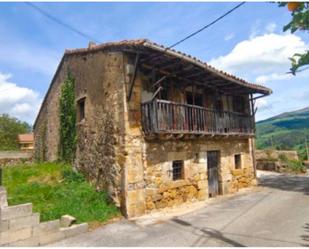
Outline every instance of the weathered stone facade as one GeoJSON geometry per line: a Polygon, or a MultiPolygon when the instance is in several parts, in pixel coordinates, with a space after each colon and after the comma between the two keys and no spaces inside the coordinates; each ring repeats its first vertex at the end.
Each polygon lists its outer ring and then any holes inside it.
{"type": "MultiPolygon", "coordinates": [[[[220,157],[218,170],[219,176],[219,194],[232,193],[243,187],[251,186],[255,181],[255,176],[253,158],[252,138],[245,136],[185,138],[167,140],[158,138],[151,140],[147,139],[143,132],[141,110],[141,103],[152,97],[154,90],[147,90],[147,76],[137,70],[131,98],[127,99],[132,81],[133,73],[129,66],[134,64],[134,59],[125,52],[101,49],[91,52],[69,53],[65,54],[59,66],[35,124],[35,154],[37,158],[44,160],[54,160],[58,159],[59,137],[59,98],[61,85],[69,71],[75,79],[75,87],[76,105],[83,98],[85,105],[85,118],[80,120],[77,113],[77,148],[74,164],[75,168],[84,173],[93,184],[99,189],[105,189],[116,204],[120,206],[124,214],[128,217],[138,216],[157,209],[174,206],[189,201],[202,201],[209,197],[208,192],[207,151],[219,151],[220,157]],[[171,177],[172,163],[176,160],[182,160],[184,169],[183,179],[175,180],[171,177]],[[235,169],[235,154],[241,155],[241,168],[235,169]]],[[[183,92],[173,89],[173,101],[184,102],[183,92]]],[[[226,97],[223,102],[223,107],[227,108],[231,103],[230,97],[226,97]]],[[[246,111],[251,108],[246,104],[246,111]]]]}

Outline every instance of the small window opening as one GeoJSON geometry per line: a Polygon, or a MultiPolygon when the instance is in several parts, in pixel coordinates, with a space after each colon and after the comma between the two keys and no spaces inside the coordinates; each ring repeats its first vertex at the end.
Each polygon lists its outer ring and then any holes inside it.
{"type": "Polygon", "coordinates": [[[203,103],[203,95],[198,93],[195,93],[194,97],[193,94],[190,92],[186,92],[187,104],[199,106],[204,106],[203,103]]]}
{"type": "Polygon", "coordinates": [[[85,117],[85,98],[84,98],[78,101],[78,113],[79,121],[82,121],[85,117]]]}
{"type": "Polygon", "coordinates": [[[176,160],[178,161],[173,161],[172,170],[173,178],[174,182],[176,180],[182,179],[184,174],[183,175],[184,168],[184,164],[183,160],[176,160]]]}
{"type": "Polygon", "coordinates": [[[245,100],[243,96],[233,96],[233,110],[234,112],[245,113],[245,100]]]}
{"type": "Polygon", "coordinates": [[[235,165],[235,169],[241,169],[241,155],[240,154],[236,154],[234,157],[235,165]]]}

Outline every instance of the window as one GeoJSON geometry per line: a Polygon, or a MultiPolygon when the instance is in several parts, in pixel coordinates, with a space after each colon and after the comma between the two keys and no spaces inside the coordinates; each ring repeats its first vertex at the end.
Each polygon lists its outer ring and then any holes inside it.
{"type": "Polygon", "coordinates": [[[234,154],[235,168],[236,169],[241,169],[241,155],[240,154],[236,154],[235,156],[234,154]]]}
{"type": "Polygon", "coordinates": [[[176,160],[178,161],[173,161],[172,170],[172,174],[174,182],[176,180],[182,179],[184,174],[183,175],[184,168],[184,164],[183,160],[176,160]]]}
{"type": "Polygon", "coordinates": [[[201,106],[203,106],[203,95],[201,94],[195,93],[194,97],[193,94],[191,92],[187,92],[186,95],[187,100],[187,104],[201,106]]]}
{"type": "Polygon", "coordinates": [[[240,96],[234,96],[233,99],[233,110],[234,112],[245,113],[245,101],[244,97],[240,96]]]}
{"type": "Polygon", "coordinates": [[[83,98],[79,100],[78,103],[78,120],[81,121],[85,118],[85,98],[83,98]]]}

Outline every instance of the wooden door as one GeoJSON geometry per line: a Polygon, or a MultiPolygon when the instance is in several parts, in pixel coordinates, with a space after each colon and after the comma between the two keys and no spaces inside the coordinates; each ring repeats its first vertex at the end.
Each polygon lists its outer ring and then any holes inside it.
{"type": "Polygon", "coordinates": [[[208,151],[207,154],[207,165],[208,183],[208,187],[209,197],[213,197],[219,194],[219,190],[218,173],[219,162],[220,152],[218,151],[208,151]]]}

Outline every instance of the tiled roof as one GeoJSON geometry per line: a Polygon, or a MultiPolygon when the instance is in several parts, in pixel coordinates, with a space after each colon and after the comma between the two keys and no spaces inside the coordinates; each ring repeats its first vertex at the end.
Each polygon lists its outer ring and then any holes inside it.
{"type": "Polygon", "coordinates": [[[18,141],[21,142],[33,142],[34,140],[34,135],[31,133],[27,134],[19,134],[18,137],[18,141]]]}
{"type": "Polygon", "coordinates": [[[195,57],[192,56],[173,49],[170,49],[162,45],[153,42],[147,39],[139,39],[135,40],[125,40],[117,42],[110,42],[97,45],[92,45],[86,48],[67,50],[65,52],[66,55],[83,53],[94,52],[99,50],[103,50],[108,48],[129,46],[136,47],[144,47],[153,49],[161,52],[180,57],[197,65],[207,70],[212,72],[217,75],[225,78],[245,87],[253,89],[259,90],[266,94],[271,94],[272,90],[266,87],[259,84],[250,83],[240,78],[225,72],[221,70],[219,70],[195,57]]]}

